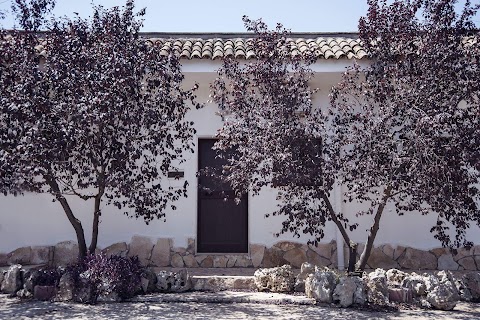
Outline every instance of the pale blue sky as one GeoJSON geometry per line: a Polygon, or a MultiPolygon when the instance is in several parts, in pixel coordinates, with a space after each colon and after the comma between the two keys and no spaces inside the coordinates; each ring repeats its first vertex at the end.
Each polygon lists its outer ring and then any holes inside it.
{"type": "MultiPolygon", "coordinates": [[[[214,0],[136,0],[136,5],[138,9],[146,7],[147,11],[145,18],[143,31],[172,32],[245,32],[241,18],[244,14],[252,18],[263,18],[272,29],[278,21],[294,32],[335,32],[356,31],[359,17],[365,14],[367,9],[366,0],[250,0],[236,1],[214,0]]],[[[91,14],[91,0],[58,0],[54,15],[69,15],[73,12],[77,12],[84,18],[91,14]]],[[[100,4],[106,7],[125,4],[124,0],[92,0],[96,4],[100,4]]],[[[2,23],[5,28],[12,28],[14,19],[8,15],[2,23]]],[[[0,10],[10,10],[10,0],[0,0],[0,10]]]]}
{"type": "MultiPolygon", "coordinates": [[[[245,14],[254,19],[261,18],[272,28],[279,22],[294,32],[356,32],[359,18],[367,12],[367,0],[245,0],[239,1],[217,0],[136,0],[136,5],[138,9],[146,7],[147,11],[145,18],[143,31],[152,32],[245,32],[241,18],[245,14]]],[[[73,12],[78,12],[83,18],[91,15],[91,2],[108,7],[125,4],[125,0],[57,0],[57,4],[54,14],[58,16],[66,15],[71,16],[73,12]]],[[[13,17],[7,14],[7,18],[0,22],[6,28],[13,28],[13,17]]],[[[10,11],[11,0],[0,0],[0,10],[10,11]]],[[[474,19],[478,26],[480,19],[474,19]]],[[[473,0],[474,4],[480,2],[480,0],[473,0]]],[[[459,4],[465,1],[460,0],[459,4]]]]}

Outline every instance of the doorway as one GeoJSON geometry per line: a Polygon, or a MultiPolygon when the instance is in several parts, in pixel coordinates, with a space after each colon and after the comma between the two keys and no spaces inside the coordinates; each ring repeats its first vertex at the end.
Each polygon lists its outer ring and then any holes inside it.
{"type": "MultiPolygon", "coordinates": [[[[247,195],[242,196],[240,203],[236,204],[234,192],[228,183],[222,181],[209,175],[200,174],[198,178],[198,200],[197,239],[197,252],[202,253],[248,253],[248,200],[247,195]]],[[[222,165],[226,164],[225,157],[221,158],[217,157],[217,151],[212,149],[216,139],[199,139],[198,144],[199,155],[198,153],[199,171],[207,169],[221,172],[222,165]]],[[[227,157],[232,153],[226,152],[227,157]]]]}

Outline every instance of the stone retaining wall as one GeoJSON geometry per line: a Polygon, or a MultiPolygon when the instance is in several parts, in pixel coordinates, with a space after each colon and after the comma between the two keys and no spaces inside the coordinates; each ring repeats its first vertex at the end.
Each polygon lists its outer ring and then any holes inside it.
{"type": "MultiPolygon", "coordinates": [[[[392,246],[387,244],[374,248],[367,263],[367,267],[374,268],[418,270],[426,269],[433,270],[468,270],[472,271],[476,270],[480,270],[480,245],[476,245],[470,249],[460,248],[455,255],[445,248],[437,248],[426,251],[408,247],[400,246],[392,246]]],[[[360,254],[363,249],[363,245],[360,245],[358,251],[360,254]]]]}
{"type": "MultiPolygon", "coordinates": [[[[174,247],[171,239],[165,238],[160,238],[155,241],[148,237],[134,236],[129,244],[123,242],[113,244],[101,250],[109,255],[133,256],[137,255],[143,265],[154,267],[224,268],[229,267],[273,267],[288,264],[295,268],[299,268],[303,262],[309,262],[315,265],[337,268],[337,246],[335,241],[321,244],[317,247],[289,241],[281,241],[270,247],[258,244],[251,244],[249,254],[195,254],[195,239],[189,237],[187,247],[174,247]]],[[[382,245],[373,249],[367,268],[382,268],[387,269],[394,268],[414,270],[428,269],[433,270],[480,270],[480,244],[468,250],[462,248],[454,255],[447,249],[439,248],[426,251],[402,246],[382,245]]],[[[29,265],[45,264],[52,265],[66,265],[76,260],[78,252],[78,247],[76,243],[71,241],[65,241],[52,246],[36,246],[19,248],[7,254],[0,252],[0,266],[4,266],[16,264],[29,265]]],[[[363,249],[363,245],[359,245],[359,255],[363,249]]],[[[346,246],[344,257],[349,257],[346,246]]]]}

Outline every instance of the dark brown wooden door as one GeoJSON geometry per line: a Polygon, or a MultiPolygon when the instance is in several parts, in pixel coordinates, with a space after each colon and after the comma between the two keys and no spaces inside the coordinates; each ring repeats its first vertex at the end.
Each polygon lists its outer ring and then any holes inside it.
{"type": "Polygon", "coordinates": [[[225,163],[226,160],[216,157],[218,151],[212,150],[215,139],[199,139],[199,168],[200,174],[198,180],[198,200],[197,251],[200,253],[248,253],[248,224],[247,197],[243,196],[239,204],[235,203],[234,194],[231,188],[228,184],[204,174],[201,172],[206,168],[216,168],[221,170],[221,166],[225,163]]]}

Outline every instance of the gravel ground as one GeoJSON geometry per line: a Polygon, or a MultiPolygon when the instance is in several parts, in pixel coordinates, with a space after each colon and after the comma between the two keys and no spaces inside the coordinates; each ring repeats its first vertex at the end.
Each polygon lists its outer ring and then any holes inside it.
{"type": "MultiPolygon", "coordinates": [[[[240,303],[224,298],[230,294],[224,291],[221,301],[205,300],[211,302],[200,302],[192,295],[190,300],[184,297],[190,293],[181,294],[184,302],[175,302],[175,295],[169,295],[168,299],[159,295],[151,295],[134,302],[99,304],[94,306],[70,303],[55,303],[35,301],[22,301],[18,299],[7,298],[7,295],[0,295],[0,319],[97,319],[101,320],[132,319],[146,320],[151,319],[242,319],[322,319],[335,320],[344,319],[355,320],[378,319],[456,319],[475,320],[480,319],[480,304],[459,303],[454,311],[449,312],[433,310],[406,310],[383,312],[319,306],[297,302],[288,302],[289,295],[274,295],[267,293],[251,293],[250,302],[240,303]],[[282,296],[286,296],[286,300],[282,300],[282,296]]],[[[232,294],[232,297],[247,296],[245,292],[241,294],[232,294]]]]}

